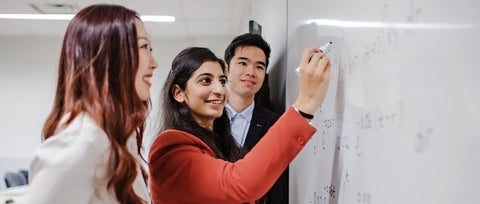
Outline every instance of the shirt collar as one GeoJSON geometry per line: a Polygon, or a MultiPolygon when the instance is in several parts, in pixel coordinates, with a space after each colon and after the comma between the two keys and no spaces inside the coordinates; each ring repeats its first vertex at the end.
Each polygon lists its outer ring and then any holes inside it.
{"type": "MultiPolygon", "coordinates": [[[[244,111],[240,113],[243,116],[249,121],[250,121],[253,115],[254,105],[255,107],[255,102],[252,102],[244,111]]],[[[229,118],[231,121],[233,117],[237,114],[238,114],[228,102],[225,107],[229,118]]]]}

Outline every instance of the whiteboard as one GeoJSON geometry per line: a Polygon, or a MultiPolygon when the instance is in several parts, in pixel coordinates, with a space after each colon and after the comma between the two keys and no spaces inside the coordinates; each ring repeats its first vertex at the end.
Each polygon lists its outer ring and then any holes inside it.
{"type": "Polygon", "coordinates": [[[290,203],[297,204],[309,203],[318,204],[423,204],[480,203],[480,0],[346,0],[290,0],[288,4],[288,24],[286,104],[292,104],[297,96],[298,78],[294,70],[298,65],[302,50],[308,46],[320,46],[331,40],[333,44],[327,52],[332,61],[332,70],[329,88],[325,102],[315,115],[313,124],[318,130],[290,166],[290,203]],[[318,19],[315,23],[305,22],[310,19],[318,19]]]}

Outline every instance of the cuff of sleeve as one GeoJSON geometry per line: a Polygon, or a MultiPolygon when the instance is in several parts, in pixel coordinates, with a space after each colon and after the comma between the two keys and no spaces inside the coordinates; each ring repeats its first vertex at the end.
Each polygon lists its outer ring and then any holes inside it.
{"type": "Polygon", "coordinates": [[[300,111],[293,103],[291,107],[304,118],[307,120],[310,125],[312,125],[312,121],[311,121],[314,117],[314,115],[308,114],[301,111],[300,111]]]}

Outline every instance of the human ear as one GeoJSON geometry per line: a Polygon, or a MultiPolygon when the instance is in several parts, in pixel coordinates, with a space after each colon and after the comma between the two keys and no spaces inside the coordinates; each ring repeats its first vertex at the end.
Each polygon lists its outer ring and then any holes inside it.
{"type": "Polygon", "coordinates": [[[185,101],[185,96],[184,92],[178,85],[174,85],[172,89],[172,94],[174,98],[177,102],[182,103],[185,101]]]}
{"type": "Polygon", "coordinates": [[[226,75],[228,76],[229,70],[230,69],[229,65],[225,62],[224,61],[225,67],[225,72],[224,70],[225,74],[226,75]]]}

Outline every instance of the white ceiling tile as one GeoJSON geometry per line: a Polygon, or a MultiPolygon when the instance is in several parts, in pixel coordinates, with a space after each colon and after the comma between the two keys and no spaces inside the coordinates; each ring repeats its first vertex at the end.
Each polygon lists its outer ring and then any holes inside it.
{"type": "MultiPolygon", "coordinates": [[[[118,4],[123,5],[136,11],[141,15],[171,15],[175,17],[176,21],[172,23],[146,23],[147,30],[152,37],[160,38],[181,37],[200,37],[217,36],[231,37],[248,25],[249,10],[250,0],[101,0],[78,0],[74,1],[70,0],[0,0],[0,13],[33,13],[37,12],[29,5],[32,1],[37,4],[54,3],[73,3],[77,5],[81,8],[96,3],[118,4]]],[[[62,36],[65,31],[68,21],[56,21],[10,20],[0,19],[0,36],[16,35],[33,36],[62,36]]]]}

